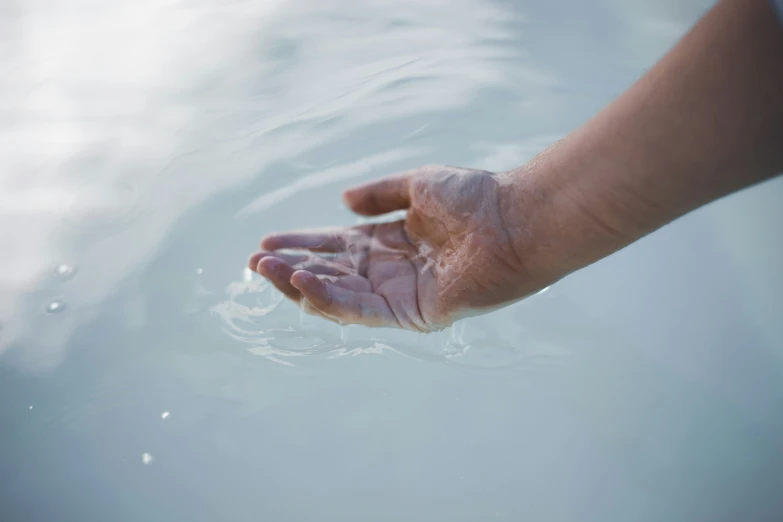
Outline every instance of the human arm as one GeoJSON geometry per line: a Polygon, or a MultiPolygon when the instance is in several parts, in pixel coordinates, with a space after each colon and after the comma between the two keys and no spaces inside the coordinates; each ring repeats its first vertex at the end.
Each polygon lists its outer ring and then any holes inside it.
{"type": "MultiPolygon", "coordinates": [[[[602,258],[688,212],[721,197],[783,172],[783,29],[769,0],[724,0],[718,3],[668,54],[628,90],[588,122],[527,165],[501,176],[509,182],[507,216],[521,216],[534,236],[546,245],[537,247],[537,262],[567,273],[602,258]],[[533,202],[541,207],[530,212],[523,209],[533,202]]],[[[529,247],[530,238],[520,234],[520,251],[529,247]]]]}
{"type": "Polygon", "coordinates": [[[408,211],[404,221],[334,230],[274,234],[262,240],[262,251],[253,255],[248,264],[307,311],[334,321],[426,331],[439,329],[466,315],[482,313],[518,300],[608,255],[690,211],[723,196],[769,178],[783,170],[783,31],[768,0],[722,0],[657,64],[634,85],[592,119],[523,167],[499,174],[449,167],[428,167],[376,181],[345,192],[346,203],[360,215],[378,215],[403,208],[408,211]],[[314,252],[292,254],[286,248],[314,252]]]}

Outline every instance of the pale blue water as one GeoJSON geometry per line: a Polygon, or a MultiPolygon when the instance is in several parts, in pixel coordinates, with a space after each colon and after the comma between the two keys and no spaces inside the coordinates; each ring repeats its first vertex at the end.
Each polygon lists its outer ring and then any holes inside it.
{"type": "Polygon", "coordinates": [[[435,162],[498,170],[517,166],[594,114],[652,64],[709,5],[703,1],[667,1],[317,0],[176,1],[23,0],[0,7],[0,522],[341,521],[774,521],[783,514],[783,244],[780,239],[782,179],[707,207],[517,305],[429,336],[327,324],[300,312],[242,267],[261,235],[277,229],[356,223],[338,197],[346,186],[398,170],[435,162]]]}

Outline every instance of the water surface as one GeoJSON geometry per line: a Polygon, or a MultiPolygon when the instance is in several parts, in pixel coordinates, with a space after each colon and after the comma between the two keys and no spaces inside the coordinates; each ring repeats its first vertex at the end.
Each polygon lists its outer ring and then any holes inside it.
{"type": "Polygon", "coordinates": [[[433,335],[332,325],[306,316],[242,267],[261,236],[278,229],[358,222],[340,203],[340,192],[352,184],[423,164],[442,163],[497,170],[516,167],[594,114],[650,66],[708,8],[709,2],[410,0],[97,1],[24,0],[0,5],[0,489],[0,518],[3,522],[96,521],[544,521],[777,520],[783,509],[783,320],[783,245],[779,240],[783,184],[780,179],[708,206],[524,302],[433,335]]]}

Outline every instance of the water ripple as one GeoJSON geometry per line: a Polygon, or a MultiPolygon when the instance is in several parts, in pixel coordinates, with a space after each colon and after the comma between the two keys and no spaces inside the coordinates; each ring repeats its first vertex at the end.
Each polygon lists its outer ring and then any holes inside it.
{"type": "Polygon", "coordinates": [[[62,222],[70,229],[77,232],[90,233],[101,231],[108,232],[137,218],[145,209],[143,204],[145,199],[139,186],[127,180],[121,180],[114,182],[104,183],[92,181],[75,191],[62,213],[62,222]]]}
{"type": "Polygon", "coordinates": [[[492,371],[521,366],[540,366],[565,361],[570,354],[552,341],[544,342],[522,329],[515,335],[510,335],[509,325],[519,325],[512,310],[493,314],[503,327],[486,326],[487,320],[464,320],[443,331],[425,335],[393,329],[371,329],[359,326],[341,326],[330,324],[319,318],[305,315],[264,279],[254,275],[248,279],[244,274],[242,280],[229,283],[225,290],[227,298],[211,308],[211,312],[221,323],[222,330],[230,337],[245,346],[247,352],[284,366],[299,366],[312,362],[364,356],[400,357],[426,362],[433,362],[473,371],[492,371]],[[505,331],[505,335],[498,335],[497,331],[505,331]]]}

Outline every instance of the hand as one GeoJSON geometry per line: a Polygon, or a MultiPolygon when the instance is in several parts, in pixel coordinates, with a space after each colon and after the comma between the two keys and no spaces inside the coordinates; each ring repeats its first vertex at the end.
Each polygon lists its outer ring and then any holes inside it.
{"type": "Polygon", "coordinates": [[[250,259],[251,266],[307,311],[340,322],[428,331],[443,328],[461,317],[502,306],[532,293],[612,253],[686,213],[720,197],[772,177],[783,171],[783,97],[783,33],[768,1],[722,0],[645,76],[591,120],[520,169],[502,175],[447,167],[427,167],[346,191],[345,200],[356,213],[372,216],[406,208],[406,220],[330,231],[278,234],[263,239],[262,250],[250,259]],[[310,252],[295,254],[280,251],[289,249],[310,252]]]}
{"type": "Polygon", "coordinates": [[[261,242],[262,251],[251,256],[249,266],[274,284],[278,289],[308,312],[341,323],[353,323],[371,326],[391,326],[424,332],[442,329],[461,317],[500,307],[546,286],[546,282],[537,283],[525,275],[525,269],[505,225],[502,192],[506,187],[497,175],[488,172],[447,167],[427,167],[394,176],[345,191],[344,198],[352,210],[361,215],[374,216],[407,208],[406,218],[397,222],[357,226],[343,229],[284,233],[267,236],[261,242]],[[306,252],[290,253],[280,250],[293,250],[306,252]]]}

